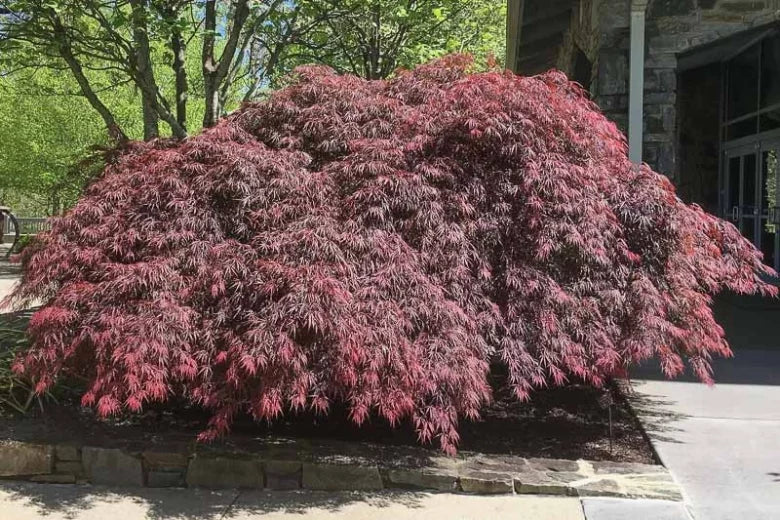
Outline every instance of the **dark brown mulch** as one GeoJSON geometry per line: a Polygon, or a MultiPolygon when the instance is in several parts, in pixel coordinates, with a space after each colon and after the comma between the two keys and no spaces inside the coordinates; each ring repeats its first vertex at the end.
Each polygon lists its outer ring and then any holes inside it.
{"type": "MultiPolygon", "coordinates": [[[[615,399],[612,408],[612,435],[610,439],[608,392],[578,385],[535,392],[530,402],[520,403],[506,396],[498,395],[496,401],[484,411],[482,420],[476,422],[464,421],[460,426],[461,450],[494,454],[508,454],[526,457],[537,457],[654,463],[652,450],[627,406],[619,399],[615,399]]],[[[63,398],[58,404],[49,403],[23,417],[7,414],[0,416],[0,437],[43,442],[127,446],[166,442],[190,443],[205,426],[208,415],[201,410],[180,406],[154,409],[118,420],[98,421],[91,410],[80,408],[75,396],[63,398]]],[[[394,429],[381,420],[375,419],[360,427],[351,425],[344,410],[334,409],[328,417],[318,417],[307,414],[286,416],[273,424],[257,423],[246,417],[238,418],[226,443],[248,448],[260,438],[276,437],[367,442],[383,444],[417,446],[418,442],[412,428],[406,424],[394,429]]],[[[429,448],[436,451],[435,444],[429,448]]]]}

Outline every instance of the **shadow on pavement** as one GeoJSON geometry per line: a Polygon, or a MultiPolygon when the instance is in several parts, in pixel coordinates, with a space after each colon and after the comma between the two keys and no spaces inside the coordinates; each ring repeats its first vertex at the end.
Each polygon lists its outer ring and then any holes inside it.
{"type": "Polygon", "coordinates": [[[21,270],[19,265],[15,264],[11,264],[7,262],[0,260],[0,277],[5,278],[18,278],[21,274],[21,270]]]}
{"type": "MultiPolygon", "coordinates": [[[[674,435],[684,430],[676,424],[690,416],[668,410],[675,402],[663,396],[651,395],[632,390],[628,396],[629,401],[634,412],[640,419],[644,432],[654,441],[660,441],[676,443],[683,443],[674,435]]],[[[637,388],[641,390],[641,383],[633,383],[637,388]]]]}
{"type": "Polygon", "coordinates": [[[95,507],[121,503],[123,511],[127,509],[129,515],[143,512],[145,518],[157,520],[185,519],[200,520],[230,518],[281,512],[289,514],[300,514],[322,512],[335,512],[352,503],[363,503],[375,508],[379,507],[400,506],[407,508],[419,508],[426,493],[405,492],[324,492],[302,491],[242,491],[191,489],[154,489],[146,488],[113,490],[96,486],[82,486],[49,484],[41,485],[8,482],[0,486],[6,504],[20,502],[19,506],[35,507],[40,515],[59,515],[66,518],[77,518],[95,507]]]}

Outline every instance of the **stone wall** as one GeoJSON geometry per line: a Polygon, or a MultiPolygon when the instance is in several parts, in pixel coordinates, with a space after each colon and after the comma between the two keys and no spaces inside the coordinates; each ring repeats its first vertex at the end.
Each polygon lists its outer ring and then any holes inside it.
{"type": "Polygon", "coordinates": [[[632,3],[646,4],[645,80],[644,85],[644,130],[643,159],[658,171],[667,175],[676,182],[681,181],[680,170],[682,166],[679,97],[678,55],[696,49],[712,42],[768,23],[780,21],[780,0],[578,0],[571,8],[571,19],[551,62],[546,63],[547,67],[554,66],[588,85],[592,98],[623,132],[627,132],[629,93],[630,16],[632,3]],[[590,81],[580,68],[584,62],[591,67],[590,81]],[[579,74],[575,74],[579,56],[587,57],[587,63],[581,60],[579,74]]]}
{"type": "Polygon", "coordinates": [[[456,457],[438,456],[419,448],[336,442],[315,443],[303,440],[281,439],[257,440],[253,451],[176,444],[169,438],[166,447],[137,445],[130,449],[65,444],[59,445],[0,439],[0,479],[23,480],[44,483],[73,484],[91,484],[125,487],[182,487],[224,489],[244,488],[278,490],[360,491],[388,489],[413,489],[480,494],[540,494],[588,497],[595,496],[612,496],[624,498],[648,498],[680,501],[682,497],[678,487],[664,466],[622,462],[546,459],[471,453],[461,453],[456,457]]]}
{"type": "Polygon", "coordinates": [[[677,55],[713,41],[778,19],[780,4],[777,0],[651,0],[648,6],[646,30],[645,104],[644,158],[657,169],[677,181],[680,177],[680,162],[678,119],[677,55]]]}
{"type": "MultiPolygon", "coordinates": [[[[646,49],[644,99],[644,135],[643,152],[644,160],[657,170],[677,181],[680,176],[680,137],[678,127],[678,84],[677,55],[730,35],[780,19],[780,0],[650,0],[646,11],[646,49]]],[[[630,0],[583,0],[585,6],[590,5],[592,17],[597,22],[588,26],[590,34],[595,77],[591,89],[594,98],[608,116],[625,131],[627,127],[630,20],[630,0]]],[[[576,41],[579,29],[573,24],[572,32],[576,41]]]]}
{"type": "Polygon", "coordinates": [[[630,43],[630,0],[601,0],[595,7],[594,16],[597,21],[596,33],[597,31],[596,79],[591,88],[594,99],[608,117],[614,121],[622,131],[627,132],[628,122],[629,53],[630,43]]]}

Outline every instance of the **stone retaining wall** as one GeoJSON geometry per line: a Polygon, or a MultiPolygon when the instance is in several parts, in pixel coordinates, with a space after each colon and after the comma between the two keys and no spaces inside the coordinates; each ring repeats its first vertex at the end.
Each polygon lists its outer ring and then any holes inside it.
{"type": "Polygon", "coordinates": [[[334,444],[312,450],[309,444],[303,450],[297,440],[285,443],[282,449],[261,444],[257,453],[216,451],[209,449],[163,451],[159,449],[134,451],[127,449],[86,446],[39,444],[15,441],[0,441],[0,478],[64,484],[88,484],[136,487],[167,487],[240,488],[283,490],[299,489],[324,490],[376,490],[388,488],[404,488],[480,494],[539,494],[581,496],[606,496],[681,500],[680,491],[664,467],[655,465],[525,458],[467,453],[454,458],[435,456],[410,448],[378,446],[362,444],[334,444]]]}

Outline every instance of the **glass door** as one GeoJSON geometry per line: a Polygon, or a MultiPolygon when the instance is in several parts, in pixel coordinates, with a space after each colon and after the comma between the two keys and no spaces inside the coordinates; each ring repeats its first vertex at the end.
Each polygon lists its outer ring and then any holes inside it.
{"type": "Polygon", "coordinates": [[[755,243],[757,231],[757,217],[759,213],[756,202],[756,192],[758,172],[757,150],[755,144],[731,149],[726,152],[724,217],[729,219],[740,231],[746,238],[755,243]]]}
{"type": "Polygon", "coordinates": [[[740,49],[737,54],[726,56],[723,62],[723,87],[721,112],[721,144],[724,154],[720,169],[720,204],[724,218],[731,220],[744,236],[764,254],[764,262],[778,270],[780,269],[780,163],[780,31],[773,29],[758,36],[748,45],[740,49]]]}
{"type": "Polygon", "coordinates": [[[732,222],[748,240],[764,253],[764,262],[776,269],[780,268],[780,211],[778,207],[778,190],[780,179],[780,140],[767,142],[757,141],[751,144],[730,148],[725,151],[725,162],[723,170],[723,201],[724,217],[732,222]]]}

